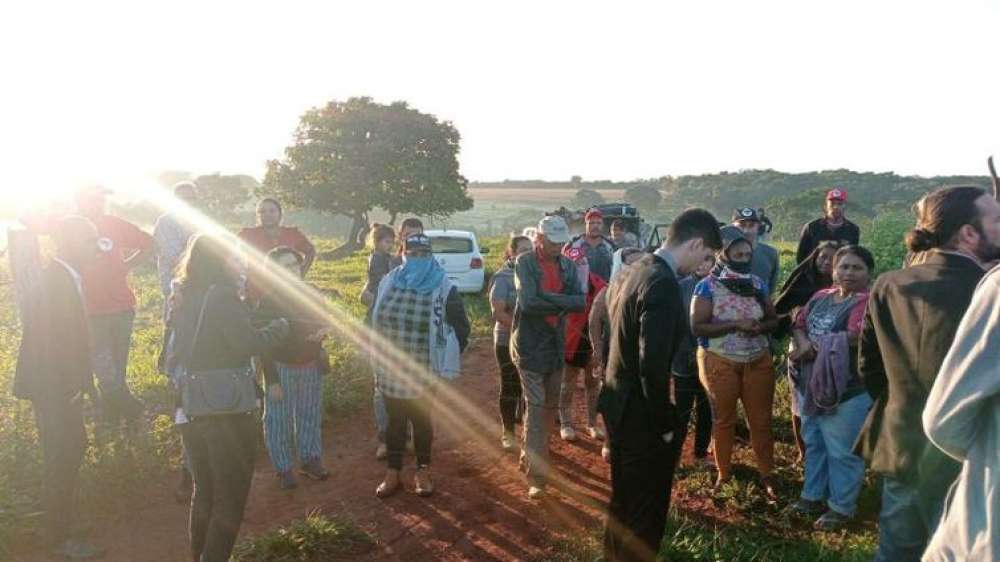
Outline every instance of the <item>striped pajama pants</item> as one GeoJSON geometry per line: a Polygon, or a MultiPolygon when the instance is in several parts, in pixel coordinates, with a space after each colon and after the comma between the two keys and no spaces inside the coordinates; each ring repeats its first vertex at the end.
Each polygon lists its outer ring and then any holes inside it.
{"type": "Polygon", "coordinates": [[[266,444],[273,465],[278,472],[285,472],[291,470],[293,462],[292,456],[293,442],[298,444],[298,458],[301,464],[321,457],[322,389],[321,373],[315,363],[304,367],[295,367],[277,362],[277,367],[283,394],[282,400],[274,401],[266,392],[264,421],[266,444]]]}

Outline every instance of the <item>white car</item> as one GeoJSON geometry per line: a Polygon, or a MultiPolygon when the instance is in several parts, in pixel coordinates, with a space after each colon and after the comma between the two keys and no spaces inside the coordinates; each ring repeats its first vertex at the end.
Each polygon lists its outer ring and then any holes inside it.
{"type": "Polygon", "coordinates": [[[428,230],[423,233],[431,239],[434,257],[444,269],[450,281],[463,293],[476,293],[482,291],[485,283],[485,273],[482,254],[489,252],[485,249],[481,249],[474,233],[469,231],[451,230],[428,230]]]}

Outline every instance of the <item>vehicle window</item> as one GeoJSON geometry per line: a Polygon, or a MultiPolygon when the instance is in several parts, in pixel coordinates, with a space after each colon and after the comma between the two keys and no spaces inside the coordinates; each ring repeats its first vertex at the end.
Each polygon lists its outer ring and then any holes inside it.
{"type": "Polygon", "coordinates": [[[467,238],[451,237],[431,237],[433,252],[436,254],[458,254],[471,253],[473,250],[472,240],[467,238]]]}

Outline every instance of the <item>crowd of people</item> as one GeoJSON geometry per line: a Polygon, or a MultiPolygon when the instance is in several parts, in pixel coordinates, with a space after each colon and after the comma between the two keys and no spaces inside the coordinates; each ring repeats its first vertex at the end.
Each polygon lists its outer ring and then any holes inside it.
{"type": "MultiPolygon", "coordinates": [[[[771,226],[760,208],[736,208],[728,225],[701,208],[676,215],[660,248],[639,248],[635,235],[594,209],[585,214],[585,231],[575,238],[561,216],[541,217],[533,239],[513,235],[489,289],[498,380],[499,447],[519,454],[528,499],[545,498],[551,479],[549,436],[578,441],[573,401],[583,385],[586,438],[600,442],[612,476],[603,551],[608,562],[654,560],[663,538],[674,477],[692,423],[695,467],[714,472],[716,491],[737,477],[732,463],[743,410],[762,496],[776,504],[773,422],[776,380],[788,374],[793,426],[804,474],[801,493],[787,509],[812,519],[817,530],[849,529],[855,519],[866,466],[882,478],[877,561],[1000,560],[996,473],[1000,460],[1000,377],[996,376],[1000,315],[995,304],[1000,282],[990,268],[1000,260],[1000,203],[977,187],[948,187],[929,193],[917,203],[905,267],[876,277],[875,257],[860,244],[860,228],[845,217],[846,190],[835,188],[826,193],[823,217],[803,226],[793,271],[779,288],[779,252],[761,239],[771,226]]],[[[234,239],[200,230],[185,214],[164,214],[151,234],[106,211],[106,190],[89,188],[76,194],[76,213],[49,226],[58,252],[42,270],[38,290],[46,304],[25,319],[13,392],[34,405],[43,457],[46,528],[53,550],[70,559],[94,559],[101,551],[73,534],[73,502],[87,441],[81,396],[95,401],[104,432],[131,426],[144,410],[127,385],[128,357],[136,300],[128,284],[128,272],[154,254],[163,298],[164,345],[158,365],[176,390],[175,422],[183,437],[183,464],[176,497],[190,504],[189,527],[192,561],[228,561],[238,534],[250,489],[260,427],[279,488],[295,489],[297,476],[323,481],[331,475],[322,462],[322,385],[331,368],[322,344],[334,328],[321,299],[304,283],[317,251],[300,229],[283,225],[282,203],[269,197],[257,203],[257,226],[243,229],[234,239]]],[[[360,299],[365,302],[378,458],[387,466],[374,494],[385,499],[402,490],[401,472],[408,447],[415,458],[414,493],[427,498],[436,492],[431,467],[437,389],[459,376],[472,329],[461,296],[435,258],[421,221],[410,217],[398,229],[376,224],[369,230],[370,260],[360,299]]],[[[185,182],[174,187],[175,198],[197,208],[198,186],[185,182]]]]}

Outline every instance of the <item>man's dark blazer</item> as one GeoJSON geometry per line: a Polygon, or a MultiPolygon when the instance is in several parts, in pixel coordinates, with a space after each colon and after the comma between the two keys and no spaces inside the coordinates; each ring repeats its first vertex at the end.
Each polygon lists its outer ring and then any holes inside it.
{"type": "Polygon", "coordinates": [[[41,277],[41,297],[38,304],[22,321],[23,328],[18,357],[14,385],[14,395],[20,398],[33,400],[71,397],[82,391],[88,391],[93,388],[90,333],[88,321],[79,289],[70,271],[61,263],[52,260],[43,270],[41,277]]]}
{"type": "Polygon", "coordinates": [[[605,375],[605,384],[601,392],[600,407],[607,423],[619,426],[627,410],[630,415],[639,415],[648,420],[650,432],[660,435],[676,430],[677,418],[670,396],[671,365],[673,357],[681,340],[687,336],[688,314],[683,304],[677,279],[667,262],[654,254],[648,256],[622,271],[609,288],[608,312],[610,344],[605,375]]]}
{"type": "Polygon", "coordinates": [[[959,465],[930,444],[923,430],[921,417],[929,393],[977,285],[986,272],[971,258],[933,250],[927,254],[923,263],[881,275],[872,288],[859,346],[859,373],[875,403],[860,434],[856,450],[868,460],[873,471],[916,485],[939,483],[946,488],[958,473],[959,465]]]}

